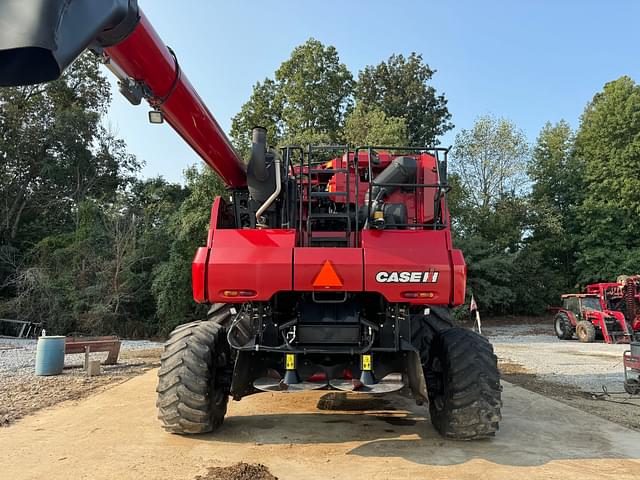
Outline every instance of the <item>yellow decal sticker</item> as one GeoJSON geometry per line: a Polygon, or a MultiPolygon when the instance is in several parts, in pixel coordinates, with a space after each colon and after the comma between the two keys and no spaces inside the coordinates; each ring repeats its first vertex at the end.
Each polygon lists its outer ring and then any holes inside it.
{"type": "Polygon", "coordinates": [[[295,370],[295,354],[286,354],[286,359],[285,364],[286,370],[295,370]]]}
{"type": "Polygon", "coordinates": [[[368,355],[362,355],[362,367],[361,367],[363,371],[371,371],[372,367],[372,364],[371,355],[367,354],[368,355]]]}

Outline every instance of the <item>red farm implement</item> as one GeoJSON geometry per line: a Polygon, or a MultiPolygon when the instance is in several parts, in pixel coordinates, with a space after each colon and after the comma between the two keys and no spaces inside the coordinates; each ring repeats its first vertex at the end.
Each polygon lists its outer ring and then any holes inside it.
{"type": "Polygon", "coordinates": [[[638,298],[637,287],[638,277],[628,277],[617,283],[602,283],[587,285],[585,294],[570,294],[562,295],[562,306],[554,309],[556,313],[554,321],[555,332],[558,338],[566,340],[573,338],[574,333],[581,342],[592,342],[599,336],[607,343],[628,343],[632,341],[640,329],[640,316],[638,316],[638,298]]]}
{"type": "Polygon", "coordinates": [[[465,302],[466,266],[461,252],[452,246],[447,195],[447,149],[367,146],[268,146],[264,128],[254,128],[251,154],[246,167],[180,68],[177,55],[167,48],[134,0],[25,0],[0,3],[0,86],[24,85],[54,80],[85,48],[93,51],[118,78],[121,92],[135,105],[146,99],[152,108],[149,119],[156,123],[166,120],[228,185],[229,194],[213,199],[207,244],[197,250],[192,266],[194,300],[212,305],[207,319],[178,326],[166,344],[159,373],[157,407],[165,429],[175,433],[200,433],[215,430],[223,422],[229,397],[237,400],[260,391],[289,392],[311,389],[334,389],[355,392],[383,393],[409,387],[418,403],[428,402],[432,423],[445,437],[472,439],[494,435],[501,417],[501,390],[496,358],[488,341],[474,332],[454,326],[449,309],[465,302]]]}

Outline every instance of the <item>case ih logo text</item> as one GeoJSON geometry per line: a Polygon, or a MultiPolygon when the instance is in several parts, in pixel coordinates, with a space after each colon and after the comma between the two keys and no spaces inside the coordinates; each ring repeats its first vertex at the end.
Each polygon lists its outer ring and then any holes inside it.
{"type": "Polygon", "coordinates": [[[377,273],[375,278],[378,283],[437,283],[439,272],[435,271],[431,272],[411,272],[407,271],[395,272],[388,272],[382,271],[377,273]]]}

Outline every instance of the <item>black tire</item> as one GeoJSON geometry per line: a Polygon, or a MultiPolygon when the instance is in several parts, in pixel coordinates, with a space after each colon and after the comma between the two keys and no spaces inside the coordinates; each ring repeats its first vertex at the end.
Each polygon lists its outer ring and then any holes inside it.
{"type": "Polygon", "coordinates": [[[569,319],[566,314],[561,312],[556,315],[554,321],[554,329],[556,334],[559,339],[564,340],[571,340],[573,337],[573,328],[569,319]]]}
{"type": "Polygon", "coordinates": [[[494,436],[499,427],[501,416],[501,394],[500,375],[497,365],[497,358],[490,343],[482,336],[474,332],[463,328],[454,327],[440,332],[434,336],[425,373],[427,384],[431,421],[440,434],[446,437],[459,440],[474,440],[494,436]]]}
{"type": "Polygon", "coordinates": [[[221,426],[226,413],[229,394],[229,386],[224,373],[229,364],[230,356],[225,330],[221,324],[215,321],[208,320],[189,323],[177,327],[171,334],[165,345],[158,377],[157,398],[158,416],[167,432],[179,434],[196,434],[214,431],[221,426]]]}
{"type": "Polygon", "coordinates": [[[630,395],[636,395],[640,394],[640,379],[629,379],[624,381],[624,390],[630,395]]]}
{"type": "Polygon", "coordinates": [[[585,343],[589,343],[594,342],[596,335],[596,331],[594,325],[589,321],[582,320],[576,323],[576,335],[579,341],[585,343]]]}
{"type": "Polygon", "coordinates": [[[443,307],[431,307],[429,315],[419,314],[412,315],[412,321],[411,325],[412,333],[412,344],[419,352],[423,368],[426,368],[429,358],[430,348],[434,338],[439,332],[452,328],[455,324],[451,314],[450,309],[443,307]]]}

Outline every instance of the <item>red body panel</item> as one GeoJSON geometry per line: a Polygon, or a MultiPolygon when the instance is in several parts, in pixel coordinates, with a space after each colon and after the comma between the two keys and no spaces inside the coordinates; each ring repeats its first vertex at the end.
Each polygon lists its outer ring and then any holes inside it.
{"type": "Polygon", "coordinates": [[[363,291],[363,252],[361,248],[335,248],[302,247],[294,249],[294,267],[293,271],[294,285],[294,291],[321,291],[325,290],[352,291],[363,291]],[[342,283],[342,287],[314,287],[314,281],[326,261],[329,261],[342,283]]]}
{"type": "MultiPolygon", "coordinates": [[[[459,279],[465,264],[458,265],[458,273],[454,276],[453,259],[447,247],[449,230],[422,230],[386,231],[364,230],[362,234],[362,244],[364,251],[364,290],[370,292],[378,292],[391,302],[402,302],[427,304],[453,304],[455,299],[464,301],[464,282],[457,286],[454,282],[456,275],[459,279]],[[433,272],[426,282],[404,282],[382,283],[375,278],[379,272],[433,272]],[[434,295],[424,299],[413,299],[403,296],[403,292],[424,292],[434,295]],[[459,292],[454,293],[457,287],[459,292]]],[[[461,261],[461,254],[456,254],[456,262],[461,261]]]]}
{"type": "MultiPolygon", "coordinates": [[[[420,230],[386,231],[366,230],[362,232],[362,248],[295,247],[295,230],[215,229],[210,235],[210,246],[198,249],[192,269],[193,277],[194,299],[199,302],[241,302],[249,300],[269,300],[276,292],[293,291],[318,291],[331,290],[355,292],[378,292],[390,302],[420,304],[459,305],[464,303],[466,268],[462,254],[459,250],[448,250],[448,230],[420,230]],[[344,285],[327,288],[313,285],[318,274],[328,260],[344,285]],[[255,296],[230,298],[223,296],[226,290],[255,291],[255,296]],[[397,281],[389,282],[376,280],[380,272],[399,274],[397,281]],[[411,298],[403,295],[408,292],[425,292],[431,296],[421,298],[411,298]],[[401,281],[403,271],[408,280],[421,274],[420,281],[401,281]]],[[[217,211],[214,205],[214,219],[217,211]]]]}
{"type": "Polygon", "coordinates": [[[465,303],[467,268],[462,251],[454,248],[451,252],[453,271],[453,298],[452,305],[459,306],[465,303]]]}
{"type": "Polygon", "coordinates": [[[621,284],[609,282],[610,283],[605,283],[591,284],[586,286],[585,290],[587,294],[595,294],[599,295],[602,300],[606,292],[611,292],[619,289],[621,295],[622,293],[622,286],[621,284]]]}
{"type": "Polygon", "coordinates": [[[207,301],[212,303],[217,302],[243,302],[249,300],[268,300],[278,291],[292,291],[292,258],[295,241],[295,230],[284,230],[219,229],[214,232],[205,275],[207,301]],[[224,297],[223,292],[227,290],[255,291],[255,295],[247,297],[224,297]]]}
{"type": "Polygon", "coordinates": [[[203,303],[207,302],[206,287],[206,273],[210,248],[205,247],[201,247],[197,249],[192,265],[192,287],[194,300],[199,303],[203,303]]]}
{"type": "MultiPolygon", "coordinates": [[[[164,104],[159,107],[164,113],[166,120],[176,131],[229,186],[242,186],[246,184],[246,176],[244,164],[211,113],[193,88],[185,74],[181,72],[177,85],[164,104]]],[[[143,81],[151,90],[156,97],[163,97],[170,93],[172,85],[177,74],[175,60],[142,11],[140,22],[133,32],[122,42],[106,49],[106,54],[133,79],[143,81]]]]}

